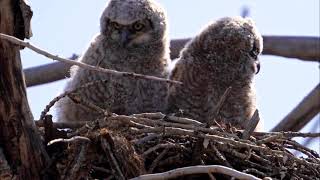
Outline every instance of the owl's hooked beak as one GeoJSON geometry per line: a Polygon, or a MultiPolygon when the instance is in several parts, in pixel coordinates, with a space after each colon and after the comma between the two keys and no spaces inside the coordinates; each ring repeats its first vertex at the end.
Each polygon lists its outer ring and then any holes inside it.
{"type": "Polygon", "coordinates": [[[120,38],[120,42],[122,47],[124,47],[129,43],[130,39],[130,32],[127,30],[125,29],[121,31],[120,38]]]}
{"type": "Polygon", "coordinates": [[[256,67],[256,73],[254,74],[258,74],[260,71],[260,61],[256,60],[258,61],[255,61],[256,67]]]}

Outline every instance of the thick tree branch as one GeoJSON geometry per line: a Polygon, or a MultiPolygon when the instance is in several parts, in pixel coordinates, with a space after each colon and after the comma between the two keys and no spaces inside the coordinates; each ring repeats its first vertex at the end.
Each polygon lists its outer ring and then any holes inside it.
{"type": "Polygon", "coordinates": [[[278,125],[271,130],[272,131],[276,132],[283,131],[299,131],[320,112],[320,84],[318,84],[298,105],[298,106],[293,109],[278,125]]]}
{"type": "MultiPolygon", "coordinates": [[[[46,176],[41,172],[47,165],[49,161],[49,158],[43,146],[38,133],[28,104],[22,70],[19,49],[20,51],[20,46],[15,46],[6,41],[0,40],[0,145],[3,150],[3,154],[6,158],[6,162],[10,167],[12,174],[12,179],[24,179],[28,180],[35,179],[46,179],[46,176]]],[[[4,33],[23,39],[30,36],[29,22],[32,14],[30,7],[22,0],[0,0],[0,32],[4,33]]],[[[3,159],[1,158],[0,165],[3,159]]]]}
{"type": "MultiPolygon", "coordinates": [[[[274,55],[287,57],[292,58],[299,58],[306,61],[320,61],[320,42],[319,37],[296,37],[274,36],[264,36],[264,49],[263,54],[268,55],[274,55]]],[[[47,83],[52,82],[69,77],[69,69],[71,65],[69,65],[64,63],[58,62],[41,66],[25,69],[26,83],[28,87],[47,83]]],[[[181,50],[189,39],[188,38],[184,39],[171,40],[171,59],[174,59],[178,57],[181,50]]]]}
{"type": "Polygon", "coordinates": [[[285,36],[287,37],[281,36],[264,36],[264,47],[263,54],[268,55],[272,55],[281,56],[289,58],[295,58],[306,61],[315,61],[319,62],[320,60],[320,37],[303,37],[285,36]]]}

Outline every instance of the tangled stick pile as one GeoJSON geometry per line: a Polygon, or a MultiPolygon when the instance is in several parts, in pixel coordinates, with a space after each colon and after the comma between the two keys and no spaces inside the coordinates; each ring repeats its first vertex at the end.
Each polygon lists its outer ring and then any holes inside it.
{"type": "Polygon", "coordinates": [[[317,153],[297,143],[291,138],[298,137],[320,137],[320,133],[314,134],[310,133],[288,132],[270,133],[250,132],[239,130],[229,125],[218,124],[208,127],[204,124],[197,121],[172,115],[165,115],[161,113],[147,113],[128,116],[112,114],[89,103],[83,101],[73,94],[65,94],[75,101],[97,111],[106,114],[104,118],[90,122],[53,123],[50,115],[45,115],[50,106],[44,111],[42,120],[36,122],[42,131],[49,153],[53,157],[53,162],[47,170],[57,171],[58,176],[64,179],[78,179],[82,178],[97,179],[125,179],[139,177],[135,179],[148,179],[189,178],[208,179],[234,177],[241,179],[256,179],[268,177],[275,179],[320,179],[320,159],[317,153]],[[298,151],[306,156],[296,157],[291,150],[298,151]]]}

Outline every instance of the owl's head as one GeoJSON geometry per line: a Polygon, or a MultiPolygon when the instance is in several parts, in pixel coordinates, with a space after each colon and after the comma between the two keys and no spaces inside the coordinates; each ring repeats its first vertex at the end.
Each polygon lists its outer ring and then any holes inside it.
{"type": "Polygon", "coordinates": [[[109,40],[113,41],[113,43],[117,44],[121,47],[126,47],[144,45],[156,44],[163,41],[166,36],[167,22],[166,13],[155,1],[151,0],[111,0],[106,8],[102,14],[100,21],[101,30],[101,34],[105,35],[109,40]]]}
{"type": "Polygon", "coordinates": [[[243,71],[248,71],[258,73],[260,69],[260,63],[259,65],[258,55],[261,54],[263,47],[263,40],[261,35],[257,29],[254,22],[250,18],[234,17],[227,17],[221,19],[206,26],[204,30],[196,37],[192,43],[203,53],[203,57],[207,55],[206,59],[212,61],[213,64],[228,65],[243,68],[243,71]]]}

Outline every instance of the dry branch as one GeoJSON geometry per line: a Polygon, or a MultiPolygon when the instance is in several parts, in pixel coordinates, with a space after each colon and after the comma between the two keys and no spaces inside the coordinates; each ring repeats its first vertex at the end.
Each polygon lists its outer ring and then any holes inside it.
{"type": "Polygon", "coordinates": [[[203,174],[218,173],[228,175],[232,177],[234,177],[238,179],[255,180],[262,180],[259,178],[257,178],[252,175],[240,172],[230,168],[222,166],[216,165],[212,165],[208,166],[195,166],[180,168],[165,172],[156,174],[150,174],[144,175],[134,178],[130,179],[133,180],[162,180],[166,179],[177,178],[182,176],[198,174],[203,174]]]}
{"type": "Polygon", "coordinates": [[[55,139],[51,141],[47,144],[49,146],[56,143],[61,142],[67,143],[76,142],[83,142],[88,143],[92,141],[89,138],[80,136],[75,136],[69,139],[62,139],[64,138],[55,139]]]}
{"type": "MultiPolygon", "coordinates": [[[[52,63],[35,67],[28,68],[24,70],[24,75],[25,73],[27,87],[43,84],[60,80],[69,77],[69,72],[71,65],[66,64],[61,62],[56,62],[58,63],[52,63]],[[61,77],[61,74],[56,71],[58,70],[65,73],[61,77]],[[50,79],[48,82],[48,78],[50,79]]],[[[73,60],[77,59],[78,55],[73,55],[68,59],[73,60]]]]}
{"type": "Polygon", "coordinates": [[[281,36],[264,36],[264,47],[263,54],[270,55],[274,55],[281,56],[289,58],[296,58],[307,61],[315,61],[319,62],[320,60],[320,37],[299,37],[289,36],[285,37],[281,36]]]}
{"type": "Polygon", "coordinates": [[[320,112],[320,84],[318,84],[298,105],[298,106],[293,109],[277,126],[272,129],[272,131],[276,132],[283,131],[299,131],[320,112]]]}
{"type": "MultiPolygon", "coordinates": [[[[282,56],[292,58],[298,58],[302,60],[311,61],[320,61],[320,41],[319,37],[297,37],[275,36],[264,36],[264,47],[263,54],[267,55],[271,55],[282,56]]],[[[27,87],[43,84],[55,81],[69,77],[69,73],[70,65],[59,62],[56,63],[53,63],[36,67],[25,69],[26,81],[27,87]]],[[[181,50],[184,46],[190,39],[186,38],[184,39],[180,39],[172,40],[170,45],[171,49],[171,59],[174,59],[178,57],[181,50]]]]}
{"type": "MultiPolygon", "coordinates": [[[[0,39],[0,124],[0,145],[3,150],[6,160],[12,171],[12,179],[44,179],[48,178],[46,173],[42,172],[49,162],[49,157],[44,148],[37,130],[33,121],[33,117],[31,113],[27,99],[20,57],[19,47],[0,39]]],[[[30,37],[30,21],[32,14],[30,7],[22,0],[18,1],[8,0],[0,0],[0,33],[5,33],[18,38],[22,39],[30,37]]],[[[2,157],[0,161],[2,165],[2,157]]],[[[55,179],[53,175],[52,179],[55,179]]]]}
{"type": "Polygon", "coordinates": [[[0,38],[11,42],[17,45],[29,48],[37,53],[47,57],[53,60],[56,60],[70,65],[74,65],[90,70],[108,74],[118,77],[125,77],[123,78],[129,77],[137,79],[144,79],[158,81],[175,84],[183,84],[180,82],[176,81],[157,77],[153,76],[144,75],[130,72],[122,72],[110,69],[107,69],[96,66],[94,66],[77,61],[75,61],[68,59],[62,58],[56,55],[54,55],[33,45],[28,42],[25,42],[18,39],[12,36],[1,33],[0,34],[0,38]]]}

